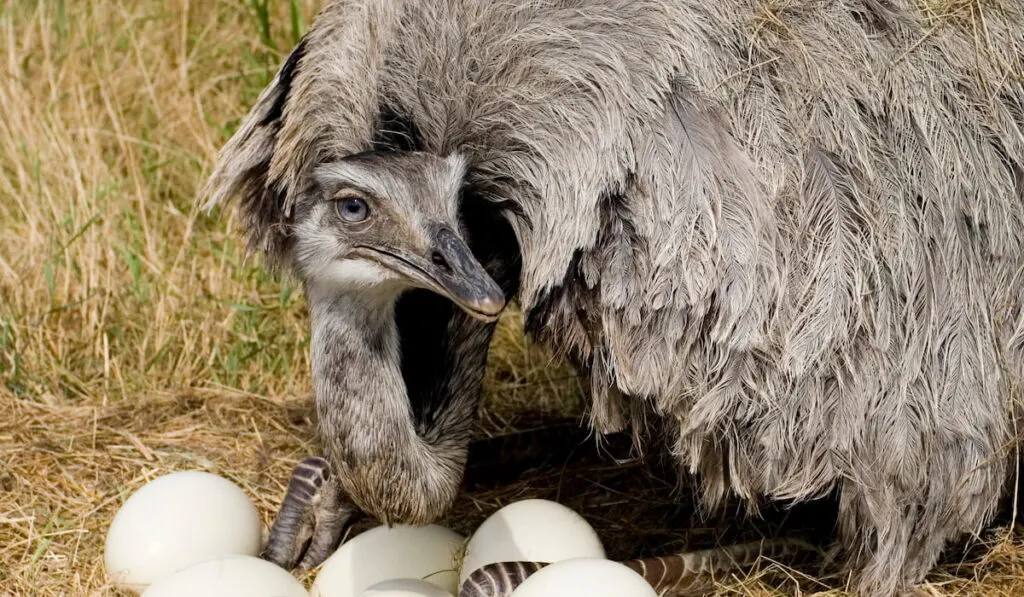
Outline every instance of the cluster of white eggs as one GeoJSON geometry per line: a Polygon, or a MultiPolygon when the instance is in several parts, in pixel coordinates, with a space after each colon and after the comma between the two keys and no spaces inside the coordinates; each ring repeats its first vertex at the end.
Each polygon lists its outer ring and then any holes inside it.
{"type": "Polygon", "coordinates": [[[623,565],[606,559],[604,548],[591,526],[573,510],[548,500],[522,500],[500,509],[483,522],[469,540],[437,524],[420,527],[375,527],[345,542],[322,566],[309,592],[290,572],[257,557],[264,531],[253,503],[241,488],[219,476],[197,470],[168,474],[145,485],[129,498],[115,516],[107,535],[104,562],[113,583],[147,597],[454,597],[463,581],[474,571],[490,563],[509,561],[532,561],[552,563],[527,579],[514,592],[512,597],[656,597],[656,593],[638,573],[623,565]]]}

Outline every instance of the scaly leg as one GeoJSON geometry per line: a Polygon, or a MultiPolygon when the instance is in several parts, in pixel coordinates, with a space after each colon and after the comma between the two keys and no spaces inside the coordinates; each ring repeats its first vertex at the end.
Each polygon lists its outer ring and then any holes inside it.
{"type": "MultiPolygon", "coordinates": [[[[313,568],[331,555],[338,545],[345,531],[362,513],[347,499],[331,472],[330,464],[323,456],[305,458],[294,468],[286,494],[270,532],[269,539],[260,557],[289,570],[295,567],[313,568]]],[[[473,442],[470,446],[465,482],[470,487],[480,484],[496,484],[511,482],[529,468],[547,465],[560,465],[574,454],[580,457],[598,454],[596,443],[590,441],[590,431],[573,420],[542,428],[473,442]]]]}
{"type": "Polygon", "coordinates": [[[322,457],[311,457],[303,460],[294,468],[286,494],[270,532],[269,539],[260,557],[289,570],[297,565],[307,569],[317,566],[333,553],[347,528],[356,520],[360,513],[358,509],[346,499],[337,482],[332,476],[329,463],[322,457]]]}

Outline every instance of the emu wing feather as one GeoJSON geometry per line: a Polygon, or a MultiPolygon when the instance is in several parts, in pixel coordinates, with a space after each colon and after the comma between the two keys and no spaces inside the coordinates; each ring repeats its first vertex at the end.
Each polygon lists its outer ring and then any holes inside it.
{"type": "Polygon", "coordinates": [[[814,246],[807,254],[811,262],[797,265],[806,268],[803,286],[795,296],[798,313],[786,337],[784,356],[787,366],[798,376],[804,374],[812,363],[827,362],[831,351],[841,344],[852,327],[859,327],[860,294],[865,286],[860,270],[873,260],[870,217],[863,207],[859,189],[851,174],[834,156],[812,146],[804,159],[806,176],[797,210],[800,218],[798,228],[806,238],[798,240],[814,246]]]}

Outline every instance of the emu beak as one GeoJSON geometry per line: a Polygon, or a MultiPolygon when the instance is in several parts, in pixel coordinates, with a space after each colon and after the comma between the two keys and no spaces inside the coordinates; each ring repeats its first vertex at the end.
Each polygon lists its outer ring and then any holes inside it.
{"type": "Polygon", "coordinates": [[[431,235],[430,247],[424,256],[397,249],[365,246],[356,249],[365,256],[406,277],[418,286],[428,289],[448,298],[474,318],[487,322],[495,321],[506,304],[504,293],[476,259],[467,245],[447,227],[438,226],[431,235]]]}

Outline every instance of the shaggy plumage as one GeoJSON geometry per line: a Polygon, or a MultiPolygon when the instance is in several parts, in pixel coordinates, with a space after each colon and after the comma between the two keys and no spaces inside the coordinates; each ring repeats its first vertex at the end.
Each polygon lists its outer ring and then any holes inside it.
{"type": "Polygon", "coordinates": [[[470,209],[500,209],[514,231],[522,264],[518,292],[531,332],[590,373],[593,423],[600,432],[630,427],[642,435],[648,415],[676,421],[676,456],[700,478],[709,508],[731,491],[747,500],[812,498],[840,488],[842,535],[862,595],[890,595],[923,578],[948,540],[979,530],[991,515],[1005,483],[1015,391],[1024,376],[1024,9],[1014,0],[956,3],[963,15],[943,16],[942,2],[886,0],[531,0],[354,0],[330,2],[224,151],[208,187],[215,204],[239,195],[249,240],[276,266],[290,267],[295,242],[290,226],[319,164],[382,145],[466,156],[470,209]]]}

